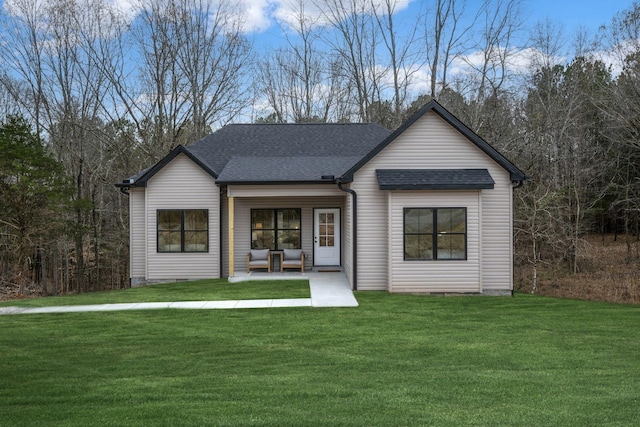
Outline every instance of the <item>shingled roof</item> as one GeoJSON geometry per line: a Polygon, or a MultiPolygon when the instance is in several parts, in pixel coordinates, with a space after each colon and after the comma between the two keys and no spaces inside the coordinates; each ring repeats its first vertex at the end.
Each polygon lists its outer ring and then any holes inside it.
{"type": "MultiPolygon", "coordinates": [[[[471,142],[509,172],[512,182],[522,182],[528,178],[522,171],[435,101],[433,99],[397,129],[392,132],[376,124],[330,123],[284,124],[234,124],[228,125],[187,147],[179,146],[154,166],[133,176],[116,185],[123,187],[145,187],[147,181],[179,154],[186,155],[214,178],[218,184],[249,184],[332,182],[337,179],[347,182],[352,180],[355,173],[398,137],[417,120],[428,112],[433,111],[449,123],[471,142]]],[[[399,181],[393,185],[405,186],[410,175],[422,182],[425,188],[435,185],[442,186],[445,178],[457,180],[468,186],[473,179],[467,172],[453,171],[446,176],[443,172],[423,172],[419,174],[405,170],[403,177],[395,176],[399,181]]],[[[383,182],[388,181],[389,177],[383,177],[383,182]]],[[[482,185],[490,185],[483,181],[482,185]]]]}
{"type": "Polygon", "coordinates": [[[380,190],[450,190],[493,189],[495,183],[487,169],[377,169],[376,172],[380,190]]]}
{"type": "Polygon", "coordinates": [[[228,125],[187,147],[179,146],[157,164],[143,173],[135,175],[128,180],[128,186],[146,186],[146,182],[159,170],[182,152],[198,164],[221,184],[237,183],[300,182],[325,182],[328,176],[338,177],[354,165],[388,136],[391,132],[378,124],[346,124],[312,123],[310,124],[234,124],[228,125]]]}

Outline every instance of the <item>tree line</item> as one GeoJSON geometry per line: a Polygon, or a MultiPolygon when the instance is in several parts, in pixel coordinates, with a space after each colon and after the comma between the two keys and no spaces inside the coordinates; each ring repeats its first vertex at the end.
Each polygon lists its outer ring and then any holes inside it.
{"type": "Polygon", "coordinates": [[[620,12],[597,31],[566,35],[559,24],[548,21],[528,26],[523,3],[518,0],[434,0],[426,3],[415,17],[400,13],[397,0],[295,0],[280,21],[280,40],[276,48],[265,48],[247,32],[241,4],[233,0],[136,0],[126,12],[106,0],[10,0],[0,14],[0,60],[5,66],[0,73],[0,286],[25,292],[28,286],[50,293],[122,288],[128,286],[128,199],[112,185],[155,162],[179,144],[188,145],[230,121],[271,122],[376,122],[392,130],[432,97],[442,104],[532,177],[514,192],[517,263],[530,266],[533,288],[538,266],[544,264],[579,272],[585,234],[618,232],[628,243],[628,262],[637,258],[634,236],[639,235],[640,186],[637,167],[640,159],[640,3],[620,12]]]}

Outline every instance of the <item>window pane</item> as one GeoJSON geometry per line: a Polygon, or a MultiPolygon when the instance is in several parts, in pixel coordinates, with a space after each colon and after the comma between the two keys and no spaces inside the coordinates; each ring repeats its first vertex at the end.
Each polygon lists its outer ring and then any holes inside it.
{"type": "Polygon", "coordinates": [[[160,231],[158,234],[158,251],[163,252],[181,252],[181,231],[160,231]]]}
{"type": "Polygon", "coordinates": [[[457,209],[452,209],[451,220],[452,218],[451,227],[451,232],[456,233],[466,233],[466,209],[459,208],[457,209]]]}
{"type": "Polygon", "coordinates": [[[419,209],[404,209],[404,233],[417,233],[419,230],[419,209]]]}
{"type": "Polygon", "coordinates": [[[413,208],[409,209],[405,209],[404,213],[405,225],[405,233],[433,233],[433,209],[413,208]]]}
{"type": "Polygon", "coordinates": [[[185,230],[201,230],[203,231],[208,229],[208,225],[207,210],[186,210],[184,213],[184,222],[185,230]]]}
{"type": "Polygon", "coordinates": [[[440,235],[437,236],[438,252],[438,259],[466,259],[465,240],[465,236],[460,234],[446,234],[440,235]]]}
{"type": "Polygon", "coordinates": [[[433,236],[430,234],[420,236],[420,246],[421,258],[424,259],[430,260],[434,258],[433,251],[433,236]]]}
{"type": "Polygon", "coordinates": [[[274,214],[273,210],[258,209],[258,210],[251,210],[252,220],[252,229],[275,229],[275,221],[274,214]]]}
{"type": "Polygon", "coordinates": [[[266,231],[258,230],[252,230],[252,238],[251,249],[275,249],[274,231],[270,230],[264,230],[266,231]]]}
{"type": "Polygon", "coordinates": [[[405,259],[412,260],[410,259],[419,260],[426,260],[433,259],[433,254],[432,241],[433,243],[432,235],[428,234],[429,235],[405,235],[405,259]]]}
{"type": "Polygon", "coordinates": [[[465,233],[466,212],[464,208],[455,208],[453,209],[438,209],[437,213],[438,219],[438,232],[443,233],[465,233]]]}
{"type": "Polygon", "coordinates": [[[300,229],[300,211],[297,209],[284,209],[277,211],[278,217],[278,221],[277,223],[278,229],[300,229]]]}
{"type": "Polygon", "coordinates": [[[180,230],[181,224],[181,212],[174,210],[158,210],[158,230],[180,230]]]}
{"type": "Polygon", "coordinates": [[[283,230],[278,232],[278,249],[301,249],[301,237],[300,230],[283,230]]]}
{"type": "Polygon", "coordinates": [[[184,248],[185,252],[208,252],[208,231],[189,231],[184,233],[185,239],[184,248]]]}
{"type": "Polygon", "coordinates": [[[405,235],[404,252],[404,259],[420,259],[420,254],[419,235],[405,235]]]}

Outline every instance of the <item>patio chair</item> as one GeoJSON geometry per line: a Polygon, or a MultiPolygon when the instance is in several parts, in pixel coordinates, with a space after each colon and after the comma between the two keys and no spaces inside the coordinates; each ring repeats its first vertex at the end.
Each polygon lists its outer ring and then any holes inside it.
{"type": "Polygon", "coordinates": [[[284,249],[283,251],[281,263],[280,267],[280,271],[283,272],[285,268],[289,268],[300,269],[301,272],[304,273],[304,252],[300,249],[284,249]]]}
{"type": "Polygon", "coordinates": [[[271,254],[269,249],[252,249],[247,255],[247,273],[254,269],[267,269],[268,272],[271,272],[271,254]]]}

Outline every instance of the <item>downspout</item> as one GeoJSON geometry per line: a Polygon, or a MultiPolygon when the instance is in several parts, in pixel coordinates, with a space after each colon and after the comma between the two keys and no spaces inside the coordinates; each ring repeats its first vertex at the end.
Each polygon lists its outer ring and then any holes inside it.
{"type": "Polygon", "coordinates": [[[224,247],[223,243],[224,239],[223,214],[224,214],[223,203],[226,192],[219,186],[219,247],[219,277],[223,279],[224,257],[224,247]]]}
{"type": "Polygon", "coordinates": [[[343,187],[343,183],[341,179],[338,179],[337,182],[338,188],[342,191],[351,194],[353,203],[353,211],[352,218],[353,222],[352,247],[353,273],[353,290],[357,291],[358,266],[357,253],[358,240],[357,237],[358,236],[357,231],[357,193],[352,189],[343,187]]]}
{"type": "MultiPolygon", "coordinates": [[[[523,186],[525,180],[531,178],[525,175],[523,180],[512,181],[512,190],[517,189],[523,186]]],[[[514,212],[512,212],[511,217],[511,222],[512,222],[511,226],[512,232],[511,231],[512,237],[512,252],[515,252],[514,251],[513,245],[515,244],[513,230],[513,218],[514,212]]],[[[513,260],[514,254],[513,253],[511,254],[512,272],[512,276],[513,274],[513,260]]],[[[514,289],[511,289],[511,295],[513,298],[514,294],[514,289]]],[[[512,202],[512,210],[513,208],[513,200],[512,202]]],[[[513,199],[513,192],[511,196],[513,199]]]]}

